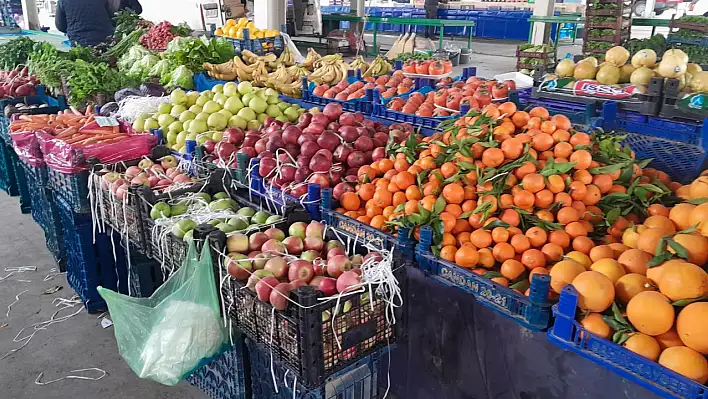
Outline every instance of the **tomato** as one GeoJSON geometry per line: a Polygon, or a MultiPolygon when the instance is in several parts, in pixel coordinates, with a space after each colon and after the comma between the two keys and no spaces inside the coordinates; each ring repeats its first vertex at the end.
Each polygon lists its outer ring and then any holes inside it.
{"type": "Polygon", "coordinates": [[[461,81],[457,81],[457,82],[452,83],[451,87],[460,89],[464,88],[465,84],[465,83],[461,81]]]}
{"type": "Polygon", "coordinates": [[[453,66],[452,67],[452,62],[449,60],[447,60],[443,62],[444,69],[444,73],[448,73],[452,72],[453,66]]]}
{"type": "Polygon", "coordinates": [[[418,74],[422,74],[426,75],[430,73],[429,72],[430,61],[418,61],[415,66],[416,72],[418,74]]]}
{"type": "Polygon", "coordinates": [[[451,109],[455,110],[459,110],[460,108],[460,102],[462,98],[462,95],[458,93],[453,93],[447,96],[445,107],[451,109]]]}
{"type": "Polygon", "coordinates": [[[406,73],[412,73],[412,74],[416,73],[416,67],[414,61],[410,60],[407,60],[403,65],[402,67],[402,71],[406,73]]]}
{"type": "Polygon", "coordinates": [[[492,98],[491,97],[489,93],[486,89],[478,89],[473,96],[474,99],[478,101],[478,102],[481,108],[491,103],[492,98]]]}
{"type": "Polygon", "coordinates": [[[447,111],[441,108],[436,108],[433,112],[432,116],[437,117],[441,117],[450,116],[450,113],[447,111]]]}
{"type": "Polygon", "coordinates": [[[437,105],[441,106],[445,106],[448,93],[448,89],[439,89],[435,94],[434,99],[434,103],[437,105]]]}
{"type": "Polygon", "coordinates": [[[478,110],[481,109],[479,102],[471,95],[469,96],[464,96],[460,102],[460,106],[467,104],[470,106],[470,109],[478,110]]]}
{"type": "Polygon", "coordinates": [[[469,78],[466,81],[466,83],[474,83],[480,81],[480,79],[478,77],[474,76],[469,78]]]}
{"type": "Polygon", "coordinates": [[[442,62],[440,61],[436,61],[430,65],[429,72],[430,75],[441,75],[445,73],[445,68],[442,62]]]}
{"type": "Polygon", "coordinates": [[[510,91],[511,90],[516,90],[516,85],[515,81],[511,80],[505,80],[503,83],[507,85],[510,91]]]}
{"type": "Polygon", "coordinates": [[[492,87],[492,96],[494,99],[498,99],[507,98],[509,89],[507,85],[502,83],[500,83],[492,87]]]}

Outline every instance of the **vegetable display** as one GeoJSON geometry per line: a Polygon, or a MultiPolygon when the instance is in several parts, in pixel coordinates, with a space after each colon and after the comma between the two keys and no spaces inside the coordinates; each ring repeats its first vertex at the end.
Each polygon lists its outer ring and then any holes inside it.
{"type": "Polygon", "coordinates": [[[7,43],[0,45],[0,69],[7,70],[13,69],[17,66],[26,64],[30,53],[31,53],[34,47],[35,43],[34,41],[26,37],[20,37],[8,41],[7,43]]]}

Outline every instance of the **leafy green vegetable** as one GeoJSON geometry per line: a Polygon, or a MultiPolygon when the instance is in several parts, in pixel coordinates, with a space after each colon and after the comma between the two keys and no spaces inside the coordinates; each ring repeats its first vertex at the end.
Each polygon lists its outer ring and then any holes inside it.
{"type": "Polygon", "coordinates": [[[185,89],[193,89],[193,73],[190,69],[183,65],[181,65],[174,70],[170,75],[165,76],[169,78],[166,82],[164,79],[160,82],[167,88],[172,88],[181,87],[185,89]]]}
{"type": "Polygon", "coordinates": [[[106,96],[108,100],[114,93],[122,88],[131,87],[136,87],[142,82],[130,77],[126,74],[109,67],[107,63],[90,63],[82,60],[78,60],[73,63],[73,67],[68,82],[70,89],[70,95],[69,99],[71,104],[78,105],[83,104],[101,94],[106,96]]]}
{"type": "Polygon", "coordinates": [[[192,71],[203,71],[202,65],[207,62],[216,64],[225,62],[234,57],[235,54],[232,45],[224,39],[220,38],[211,38],[175,37],[168,45],[164,53],[164,57],[173,65],[181,65],[186,67],[192,71]]]}
{"type": "Polygon", "coordinates": [[[6,43],[0,45],[0,67],[4,70],[9,70],[13,69],[17,66],[26,64],[28,60],[28,57],[36,42],[26,37],[20,37],[15,39],[10,40],[6,43]]]}
{"type": "Polygon", "coordinates": [[[136,30],[138,22],[143,20],[140,16],[131,10],[123,10],[119,11],[115,14],[114,21],[116,27],[114,32],[114,36],[116,40],[122,40],[124,37],[129,35],[136,30]]]}

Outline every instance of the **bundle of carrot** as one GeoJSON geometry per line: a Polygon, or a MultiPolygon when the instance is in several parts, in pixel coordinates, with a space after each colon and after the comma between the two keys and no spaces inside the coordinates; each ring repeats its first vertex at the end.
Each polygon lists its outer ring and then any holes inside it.
{"type": "Polygon", "coordinates": [[[22,115],[10,123],[10,132],[31,131],[36,131],[40,130],[50,134],[66,143],[78,148],[94,144],[107,144],[119,142],[130,137],[128,133],[120,132],[120,126],[100,126],[95,120],[93,110],[90,105],[84,114],[72,106],[69,110],[61,111],[55,115],[22,115]]]}

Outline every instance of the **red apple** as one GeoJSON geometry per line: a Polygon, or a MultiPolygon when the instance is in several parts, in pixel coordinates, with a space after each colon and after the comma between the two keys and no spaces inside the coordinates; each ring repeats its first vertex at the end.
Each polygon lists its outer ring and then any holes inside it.
{"type": "Polygon", "coordinates": [[[283,242],[288,254],[297,256],[301,254],[304,248],[304,244],[301,238],[294,236],[288,236],[283,242]]]}
{"type": "Polygon", "coordinates": [[[343,273],[338,277],[336,285],[337,291],[341,293],[349,291],[359,287],[358,286],[361,282],[361,278],[359,274],[351,270],[343,273]]]}
{"type": "Polygon", "coordinates": [[[327,274],[332,277],[337,278],[345,272],[351,270],[353,266],[349,258],[345,255],[337,255],[328,259],[327,264],[327,274]]]}
{"type": "Polygon", "coordinates": [[[283,278],[287,275],[288,271],[288,267],[287,263],[284,258],[277,256],[268,260],[265,265],[263,269],[273,273],[274,277],[279,279],[283,278]]]}
{"type": "Polygon", "coordinates": [[[281,283],[276,286],[273,289],[270,293],[269,299],[272,306],[278,310],[283,311],[286,309],[289,303],[288,299],[289,293],[294,289],[290,283],[281,283]]]}
{"type": "Polygon", "coordinates": [[[317,288],[318,289],[323,292],[326,297],[328,297],[336,294],[337,292],[336,286],[337,280],[333,278],[329,277],[324,277],[320,282],[317,288]]]}
{"type": "Polygon", "coordinates": [[[275,277],[271,276],[267,276],[259,280],[255,285],[255,289],[258,297],[261,301],[268,302],[273,288],[280,284],[275,277]]]}
{"type": "Polygon", "coordinates": [[[288,271],[288,278],[290,281],[297,280],[304,280],[307,284],[314,276],[314,272],[312,263],[304,260],[296,260],[290,263],[288,271]]]}

